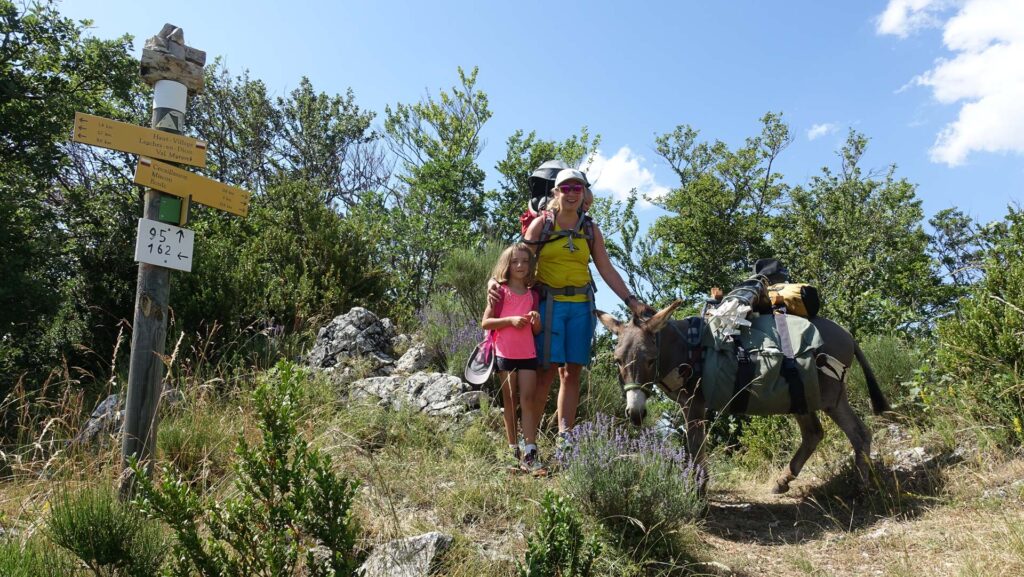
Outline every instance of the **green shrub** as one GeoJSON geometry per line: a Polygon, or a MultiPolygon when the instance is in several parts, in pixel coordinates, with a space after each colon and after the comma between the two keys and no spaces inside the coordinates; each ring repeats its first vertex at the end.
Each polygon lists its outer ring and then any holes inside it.
{"type": "Polygon", "coordinates": [[[601,547],[595,538],[584,534],[580,519],[567,500],[551,491],[546,491],[542,503],[542,514],[539,522],[532,535],[527,538],[527,548],[524,565],[517,562],[517,570],[520,577],[585,577],[590,576],[593,563],[601,547]]]}
{"type": "Polygon", "coordinates": [[[157,574],[165,555],[166,547],[159,524],[149,520],[130,506],[121,503],[111,488],[90,487],[74,492],[61,492],[54,498],[47,520],[47,531],[52,541],[75,555],[97,575],[147,577],[157,574]]]}
{"type": "Polygon", "coordinates": [[[990,244],[985,257],[985,277],[970,288],[969,295],[960,301],[958,311],[938,324],[939,343],[937,356],[940,369],[956,378],[958,382],[953,389],[958,406],[978,421],[1004,426],[1018,442],[1024,442],[1024,402],[1022,394],[1024,387],[1024,266],[1024,211],[1011,209],[1005,221],[989,227],[985,233],[990,244]]]}
{"type": "Polygon", "coordinates": [[[198,495],[182,478],[165,466],[160,484],[149,479],[136,464],[134,469],[139,481],[139,503],[146,512],[166,522],[178,537],[174,547],[174,575],[239,576],[255,574],[275,575],[350,575],[357,564],[354,549],[358,528],[350,509],[359,483],[337,475],[330,456],[311,446],[297,431],[304,373],[289,363],[281,362],[254,391],[253,398],[262,439],[252,446],[241,436],[233,469],[235,495],[220,503],[198,495]]]}
{"type": "Polygon", "coordinates": [[[74,574],[77,565],[61,548],[39,536],[31,538],[26,542],[22,543],[15,539],[0,539],[0,575],[7,577],[64,577],[74,574]]]}
{"type": "MultiPolygon", "coordinates": [[[[874,335],[860,338],[859,343],[886,397],[894,408],[901,413],[914,413],[916,406],[915,395],[908,383],[913,377],[930,352],[925,343],[909,341],[897,335],[874,335]]],[[[862,369],[858,363],[855,363],[848,376],[848,394],[857,406],[868,407],[867,389],[862,369]]]]}
{"type": "Polygon", "coordinates": [[[675,440],[658,436],[653,430],[645,429],[633,438],[626,429],[617,426],[608,415],[599,414],[595,419],[576,426],[568,436],[569,444],[556,451],[556,458],[564,470],[562,481],[567,494],[606,524],[632,534],[639,528],[642,536],[650,533],[667,534],[699,516],[705,504],[699,490],[704,480],[704,472],[675,440]]]}
{"type": "Polygon", "coordinates": [[[460,375],[472,349],[482,339],[482,331],[479,326],[486,304],[486,286],[494,265],[505,246],[490,241],[481,248],[472,247],[455,250],[447,257],[438,274],[434,291],[429,295],[423,308],[418,314],[419,326],[428,349],[438,360],[438,368],[451,374],[460,375]]]}
{"type": "Polygon", "coordinates": [[[781,466],[790,460],[797,441],[800,437],[799,431],[792,419],[787,416],[748,416],[740,429],[739,442],[741,449],[737,462],[749,469],[760,469],[766,466],[773,467],[781,466]]]}

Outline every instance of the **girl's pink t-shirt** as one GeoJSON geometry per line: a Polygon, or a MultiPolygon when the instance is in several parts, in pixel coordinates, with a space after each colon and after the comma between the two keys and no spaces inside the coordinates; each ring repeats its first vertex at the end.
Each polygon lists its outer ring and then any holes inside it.
{"type": "MultiPolygon", "coordinates": [[[[536,348],[531,325],[527,323],[520,327],[508,326],[497,330],[495,346],[497,356],[509,359],[528,359],[536,357],[536,348]]],[[[500,313],[500,317],[522,316],[534,309],[534,297],[532,291],[528,290],[525,294],[520,295],[515,293],[505,285],[501,285],[503,297],[500,313]]]]}

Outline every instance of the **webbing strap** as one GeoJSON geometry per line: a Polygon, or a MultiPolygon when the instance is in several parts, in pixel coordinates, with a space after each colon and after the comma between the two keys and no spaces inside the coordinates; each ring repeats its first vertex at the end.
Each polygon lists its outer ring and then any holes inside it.
{"type": "Polygon", "coordinates": [[[788,383],[791,402],[790,412],[796,414],[806,414],[808,409],[805,388],[799,373],[789,332],[786,314],[775,314],[774,318],[779,336],[779,344],[784,356],[781,374],[788,383]]]}
{"type": "Polygon", "coordinates": [[[745,413],[749,403],[750,393],[749,385],[755,375],[755,363],[748,351],[742,347],[738,341],[734,341],[736,347],[737,367],[734,384],[733,396],[729,404],[729,408],[730,412],[737,414],[745,413]]]}

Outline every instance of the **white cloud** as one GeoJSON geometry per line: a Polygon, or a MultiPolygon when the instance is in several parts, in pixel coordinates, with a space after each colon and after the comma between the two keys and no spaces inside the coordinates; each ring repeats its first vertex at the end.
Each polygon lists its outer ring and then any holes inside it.
{"type": "Polygon", "coordinates": [[[636,188],[641,198],[638,204],[644,207],[651,206],[643,197],[660,198],[667,194],[670,189],[657,183],[653,173],[643,166],[647,161],[632,151],[629,147],[621,147],[612,157],[605,157],[599,150],[595,155],[593,162],[587,171],[588,179],[592,184],[596,194],[607,194],[617,200],[625,200],[632,189],[636,188]]]}
{"type": "Polygon", "coordinates": [[[816,139],[836,132],[838,128],[837,123],[821,123],[819,124],[814,124],[806,133],[808,140],[812,141],[816,139]]]}
{"type": "Polygon", "coordinates": [[[919,29],[938,26],[940,21],[938,16],[941,11],[952,3],[952,0],[890,0],[885,10],[876,20],[876,29],[879,34],[892,34],[904,38],[919,29]]]}
{"type": "Polygon", "coordinates": [[[934,99],[943,104],[961,104],[958,118],[940,131],[930,151],[931,160],[953,166],[963,164],[972,151],[1024,153],[1024,65],[1024,2],[1016,0],[891,0],[878,20],[877,33],[904,36],[924,26],[942,26],[944,46],[955,56],[937,60],[935,66],[914,79],[915,84],[931,88],[934,99]]]}

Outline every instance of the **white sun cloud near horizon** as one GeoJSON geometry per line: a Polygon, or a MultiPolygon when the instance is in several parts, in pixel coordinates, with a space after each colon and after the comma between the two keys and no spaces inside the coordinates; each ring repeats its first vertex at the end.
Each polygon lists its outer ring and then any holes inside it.
{"type": "Polygon", "coordinates": [[[930,88],[934,99],[944,105],[960,105],[958,118],[942,128],[929,152],[932,161],[953,166],[963,165],[972,153],[985,152],[1024,154],[1024,0],[891,0],[876,22],[876,33],[904,38],[924,28],[942,28],[944,46],[953,56],[937,58],[934,67],[913,78],[911,84],[930,88]]]}
{"type": "Polygon", "coordinates": [[[601,151],[597,151],[590,166],[585,168],[595,194],[609,196],[616,200],[625,200],[633,188],[637,189],[640,198],[637,205],[640,209],[653,206],[643,198],[661,198],[669,192],[670,188],[658,183],[653,172],[645,167],[646,159],[633,151],[627,146],[622,146],[614,155],[607,157],[601,151]]]}

